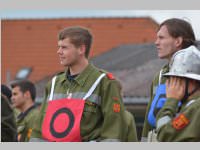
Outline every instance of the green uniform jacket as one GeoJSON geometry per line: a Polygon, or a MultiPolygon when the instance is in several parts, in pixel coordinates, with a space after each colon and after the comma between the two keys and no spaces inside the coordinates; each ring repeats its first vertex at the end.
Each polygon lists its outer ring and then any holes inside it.
{"type": "Polygon", "coordinates": [[[27,109],[24,113],[20,113],[17,118],[17,124],[18,140],[20,142],[27,142],[31,139],[30,138],[32,132],[33,126],[35,122],[35,119],[38,113],[38,109],[36,105],[31,106],[28,110],[27,109]]]}
{"type": "MultiPolygon", "coordinates": [[[[80,128],[81,132],[82,141],[94,141],[92,140],[99,141],[125,141],[125,134],[123,131],[126,126],[124,122],[125,122],[124,113],[124,107],[120,93],[119,84],[116,80],[108,76],[104,76],[100,83],[97,86],[95,90],[91,96],[87,100],[86,98],[84,109],[82,116],[80,128]],[[120,106],[120,108],[118,107],[115,106],[120,106]]],[[[63,73],[58,74],[56,79],[54,91],[53,98],[54,99],[66,98],[70,94],[72,98],[83,98],[89,90],[96,80],[104,71],[98,69],[91,64],[89,64],[84,71],[80,74],[73,80],[70,82],[66,77],[67,71],[63,73]]],[[[45,110],[47,106],[47,101],[49,97],[51,86],[51,80],[46,87],[45,98],[43,104],[42,104],[40,113],[37,119],[37,122],[31,137],[31,141],[42,141],[42,136],[41,132],[43,120],[45,115],[45,110]]]]}
{"type": "Polygon", "coordinates": [[[184,142],[188,141],[190,142],[199,141],[200,143],[200,120],[199,122],[200,116],[200,94],[198,94],[198,95],[190,99],[190,101],[188,100],[183,103],[179,112],[178,107],[178,100],[174,99],[167,99],[167,100],[164,106],[159,112],[157,115],[157,120],[156,118],[157,124],[157,137],[158,141],[171,141],[178,142],[182,141],[184,142]]]}
{"type": "MultiPolygon", "coordinates": [[[[161,74],[167,73],[169,70],[169,66],[168,64],[164,66],[163,66],[161,70],[154,78],[153,82],[152,80],[150,95],[150,99],[147,106],[145,117],[143,128],[142,134],[142,138],[141,141],[143,142],[147,141],[148,132],[153,129],[149,123],[148,122],[148,115],[150,108],[152,102],[156,93],[155,93],[157,88],[159,84],[159,79],[160,73],[161,72],[163,73],[161,74]]],[[[164,84],[166,82],[166,78],[165,77],[161,77],[160,84],[164,84]]]]}
{"type": "Polygon", "coordinates": [[[4,142],[16,142],[17,140],[17,134],[16,121],[15,119],[13,110],[10,105],[9,101],[5,95],[1,94],[1,141],[4,142]]]}
{"type": "Polygon", "coordinates": [[[126,141],[129,142],[138,142],[137,133],[135,121],[134,117],[130,112],[126,111],[125,110],[125,114],[128,128],[127,129],[127,137],[126,141]]]}

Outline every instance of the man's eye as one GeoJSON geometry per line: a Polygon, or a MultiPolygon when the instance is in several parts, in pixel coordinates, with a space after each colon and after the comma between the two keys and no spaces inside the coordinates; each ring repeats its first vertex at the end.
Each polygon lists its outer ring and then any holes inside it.
{"type": "Polygon", "coordinates": [[[60,46],[57,48],[61,49],[60,48],[62,49],[66,49],[68,47],[64,46],[60,46]]]}

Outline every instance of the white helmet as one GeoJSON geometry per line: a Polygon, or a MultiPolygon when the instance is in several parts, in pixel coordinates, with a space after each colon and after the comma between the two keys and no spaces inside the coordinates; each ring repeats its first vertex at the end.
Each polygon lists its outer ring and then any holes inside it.
{"type": "Polygon", "coordinates": [[[170,70],[169,72],[164,74],[164,76],[172,76],[185,77],[191,79],[197,80],[200,81],[200,50],[198,50],[195,46],[191,46],[189,47],[176,52],[173,56],[170,62],[170,70]]]}

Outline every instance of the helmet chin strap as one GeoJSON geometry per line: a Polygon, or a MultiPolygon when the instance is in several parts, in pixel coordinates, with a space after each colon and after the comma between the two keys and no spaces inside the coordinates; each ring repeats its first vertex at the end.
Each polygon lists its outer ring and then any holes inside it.
{"type": "Polygon", "coordinates": [[[182,101],[184,101],[188,99],[188,97],[195,93],[199,88],[200,90],[200,85],[195,87],[189,94],[188,90],[189,84],[189,79],[186,78],[185,81],[185,86],[186,84],[185,89],[185,94],[183,98],[182,97],[182,101]]]}

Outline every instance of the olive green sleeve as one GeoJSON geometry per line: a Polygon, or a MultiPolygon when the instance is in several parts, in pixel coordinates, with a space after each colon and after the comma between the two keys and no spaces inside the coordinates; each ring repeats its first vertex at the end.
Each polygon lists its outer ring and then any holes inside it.
{"type": "Polygon", "coordinates": [[[165,103],[163,107],[158,113],[156,119],[158,119],[162,117],[168,115],[166,116],[174,117],[176,114],[178,107],[178,103],[179,101],[175,99],[171,98],[168,98],[165,103]]]}
{"type": "Polygon", "coordinates": [[[45,90],[45,94],[44,99],[41,106],[39,113],[38,111],[38,116],[36,117],[35,122],[31,136],[30,141],[35,141],[32,139],[42,139],[42,130],[41,132],[42,128],[42,125],[45,114],[46,106],[47,106],[46,102],[48,97],[49,92],[51,85],[50,87],[51,82],[49,82],[46,87],[45,90]]]}
{"type": "MultiPolygon", "coordinates": [[[[152,131],[152,128],[148,121],[148,115],[153,99],[154,99],[156,87],[158,86],[159,82],[159,76],[160,72],[158,73],[157,73],[152,82],[150,90],[150,98],[146,109],[145,118],[143,126],[141,141],[142,142],[146,142],[147,140],[148,134],[151,129],[152,131]]],[[[163,78],[162,80],[162,84],[164,82],[163,78]]]]}
{"type": "Polygon", "coordinates": [[[121,95],[118,83],[116,80],[105,80],[103,85],[102,102],[101,107],[104,119],[102,126],[100,137],[102,141],[124,141],[125,134],[124,131],[125,125],[124,106],[121,95]]]}
{"type": "Polygon", "coordinates": [[[200,103],[195,104],[195,102],[189,106],[184,108],[183,109],[180,113],[177,114],[178,104],[178,100],[174,99],[167,99],[167,100],[164,106],[159,112],[156,119],[157,133],[157,137],[158,141],[184,141],[200,141],[200,133],[199,129],[200,125],[199,120],[200,116],[200,112],[199,107],[200,107],[200,103]],[[174,121],[178,119],[180,119],[180,115],[184,116],[185,120],[189,121],[188,122],[187,124],[184,124],[178,128],[174,125],[176,125],[174,121]]]}
{"type": "Polygon", "coordinates": [[[128,122],[128,126],[127,137],[127,142],[138,142],[137,132],[136,127],[135,119],[133,115],[127,111],[125,111],[126,115],[127,118],[126,118],[128,122]]]}
{"type": "Polygon", "coordinates": [[[154,94],[153,96],[153,88],[154,86],[153,81],[151,85],[150,96],[151,94],[150,99],[147,106],[145,116],[144,125],[143,123],[142,137],[141,141],[143,142],[147,141],[148,132],[151,130],[151,127],[149,123],[148,122],[148,115],[150,108],[153,98],[154,94]]]}

